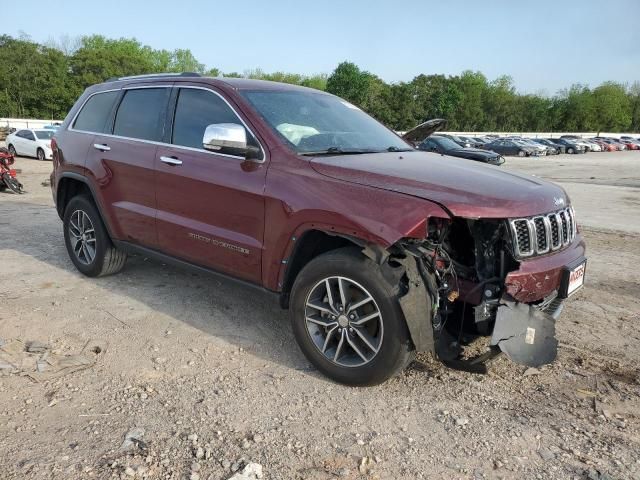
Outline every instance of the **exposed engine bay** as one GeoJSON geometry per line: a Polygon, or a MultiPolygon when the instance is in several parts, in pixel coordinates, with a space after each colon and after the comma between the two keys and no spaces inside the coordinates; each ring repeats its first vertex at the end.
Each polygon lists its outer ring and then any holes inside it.
{"type": "Polygon", "coordinates": [[[406,239],[401,242],[396,256],[391,251],[391,257],[400,258],[406,273],[406,293],[400,300],[417,350],[430,350],[439,359],[453,368],[480,372],[486,369],[485,363],[502,352],[515,362],[529,366],[538,366],[552,362],[556,358],[555,318],[561,309],[562,302],[556,292],[548,297],[531,303],[521,303],[510,296],[504,283],[508,273],[519,269],[520,263],[514,253],[513,237],[505,220],[475,220],[456,218],[452,221],[430,218],[425,240],[406,239]],[[411,324],[418,308],[427,311],[431,324],[432,338],[411,324]],[[425,305],[419,297],[419,285],[423,285],[422,291],[427,293],[425,305]]]}

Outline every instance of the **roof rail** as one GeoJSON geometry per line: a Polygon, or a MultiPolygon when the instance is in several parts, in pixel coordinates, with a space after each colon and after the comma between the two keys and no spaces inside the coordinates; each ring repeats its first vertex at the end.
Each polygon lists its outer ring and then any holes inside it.
{"type": "Polygon", "coordinates": [[[106,80],[107,82],[121,80],[142,79],[146,78],[169,77],[201,77],[202,75],[198,73],[194,72],[182,72],[178,73],[157,73],[137,75],[130,76],[116,77],[112,77],[106,80]]]}

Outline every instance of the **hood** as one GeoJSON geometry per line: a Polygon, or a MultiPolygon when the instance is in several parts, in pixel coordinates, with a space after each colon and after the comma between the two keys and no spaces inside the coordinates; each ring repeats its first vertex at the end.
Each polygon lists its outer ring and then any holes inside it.
{"type": "Polygon", "coordinates": [[[532,216],[557,210],[563,205],[569,205],[569,200],[561,187],[538,178],[506,171],[498,167],[439,154],[415,151],[417,152],[387,153],[315,157],[310,160],[311,167],[320,174],[347,182],[355,183],[414,196],[440,204],[456,216],[471,218],[511,218],[532,216]]]}
{"type": "Polygon", "coordinates": [[[447,123],[445,119],[431,119],[413,128],[404,134],[402,137],[405,140],[412,143],[417,143],[421,142],[426,138],[435,132],[441,130],[447,123]]]}
{"type": "Polygon", "coordinates": [[[464,148],[460,147],[462,148],[457,148],[447,151],[458,154],[463,154],[476,157],[483,158],[489,158],[498,156],[500,155],[492,151],[475,148],[464,148]]]}

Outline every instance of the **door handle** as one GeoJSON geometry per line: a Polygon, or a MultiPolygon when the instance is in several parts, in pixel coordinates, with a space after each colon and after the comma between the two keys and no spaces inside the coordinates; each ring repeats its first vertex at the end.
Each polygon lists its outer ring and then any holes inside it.
{"type": "Polygon", "coordinates": [[[104,152],[105,151],[110,151],[111,149],[110,147],[105,144],[93,144],[93,147],[96,149],[104,152]]]}
{"type": "Polygon", "coordinates": [[[181,165],[182,165],[182,161],[178,159],[173,157],[161,156],[160,159],[163,163],[174,166],[181,165]]]}

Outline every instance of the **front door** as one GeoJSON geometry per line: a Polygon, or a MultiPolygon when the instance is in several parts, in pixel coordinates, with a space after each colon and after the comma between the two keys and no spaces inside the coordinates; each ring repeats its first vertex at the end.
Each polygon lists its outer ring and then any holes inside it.
{"type": "MultiPolygon", "coordinates": [[[[265,153],[260,161],[250,161],[238,156],[210,152],[202,148],[203,135],[207,125],[221,123],[235,123],[247,127],[222,96],[213,90],[196,87],[180,87],[174,94],[173,124],[165,139],[171,146],[159,146],[156,156],[156,175],[157,227],[160,249],[167,254],[256,283],[261,282],[261,263],[264,227],[264,191],[266,172],[265,153]]],[[[247,137],[258,144],[252,133],[247,128],[247,137]]]]}

